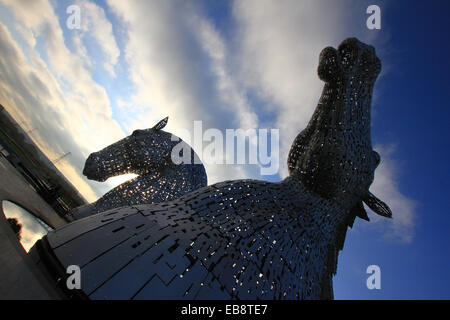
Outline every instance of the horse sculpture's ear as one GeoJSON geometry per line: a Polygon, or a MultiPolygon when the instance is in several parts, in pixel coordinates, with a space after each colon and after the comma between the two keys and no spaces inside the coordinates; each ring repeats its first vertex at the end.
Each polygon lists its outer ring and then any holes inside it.
{"type": "Polygon", "coordinates": [[[379,215],[389,218],[392,218],[392,212],[388,205],[383,202],[373,195],[372,193],[368,192],[368,194],[363,198],[363,202],[373,211],[379,215]]]}
{"type": "Polygon", "coordinates": [[[166,126],[168,121],[168,117],[165,118],[156,124],[153,128],[153,129],[158,130],[162,129],[166,126]]]}

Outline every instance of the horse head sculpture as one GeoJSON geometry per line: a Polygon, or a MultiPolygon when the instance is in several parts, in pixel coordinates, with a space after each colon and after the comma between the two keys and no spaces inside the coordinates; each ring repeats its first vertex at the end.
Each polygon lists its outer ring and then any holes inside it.
{"type": "Polygon", "coordinates": [[[143,130],[136,130],[129,136],[97,152],[90,154],[85,163],[83,174],[89,179],[104,182],[110,177],[132,173],[140,176],[123,183],[110,191],[94,203],[76,208],[71,213],[76,220],[106,210],[127,205],[162,202],[174,199],[186,193],[207,185],[207,178],[205,169],[195,152],[180,139],[168,132],[162,130],[168,122],[168,116],[151,128],[143,130]],[[179,152],[190,152],[190,163],[175,164],[171,158],[173,148],[180,143],[184,143],[179,152]]]}
{"type": "Polygon", "coordinates": [[[168,122],[168,117],[156,124],[153,128],[142,130],[135,130],[132,134],[109,146],[99,151],[90,154],[85,163],[83,174],[89,179],[102,182],[113,176],[132,173],[139,175],[157,171],[171,163],[170,158],[170,154],[175,142],[171,141],[171,134],[162,130],[168,122]]]}
{"type": "Polygon", "coordinates": [[[254,180],[238,180],[222,182],[187,193],[176,199],[162,203],[137,205],[110,210],[72,223],[50,233],[36,244],[35,248],[53,280],[64,278],[64,273],[50,270],[64,270],[70,265],[80,265],[83,277],[79,296],[93,299],[333,299],[332,276],[336,273],[338,254],[343,247],[346,232],[357,216],[367,219],[362,201],[379,214],[390,217],[391,213],[388,207],[368,191],[380,158],[372,149],[370,135],[370,108],[373,86],[381,67],[373,48],[353,38],[344,41],[337,50],[328,47],[321,53],[318,71],[319,77],[326,82],[322,96],[310,122],[294,141],[288,159],[290,176],[278,183],[254,180]],[[55,268],[49,260],[60,267],[55,268]]]}
{"type": "Polygon", "coordinates": [[[369,192],[369,188],[374,178],[374,172],[380,161],[380,155],[372,149],[370,131],[371,100],[374,83],[381,69],[381,62],[375,54],[375,49],[371,46],[362,43],[355,38],[349,38],[341,43],[337,50],[331,47],[325,48],[320,55],[318,74],[325,84],[320,101],[308,125],[296,138],[288,156],[288,166],[290,174],[299,178],[310,190],[327,199],[333,200],[346,207],[350,207],[355,215],[368,220],[362,202],[366,203],[374,212],[389,218],[392,214],[388,206],[369,192]]]}

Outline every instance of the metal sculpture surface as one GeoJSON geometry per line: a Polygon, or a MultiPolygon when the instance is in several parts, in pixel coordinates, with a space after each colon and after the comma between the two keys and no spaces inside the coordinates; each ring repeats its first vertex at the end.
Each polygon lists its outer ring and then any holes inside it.
{"type": "Polygon", "coordinates": [[[118,186],[93,203],[73,209],[71,213],[74,218],[78,219],[114,208],[139,204],[147,204],[163,202],[175,199],[186,193],[208,185],[205,168],[194,151],[178,137],[162,130],[168,122],[168,117],[159,122],[152,128],[144,130],[136,130],[129,136],[97,152],[92,153],[85,162],[83,174],[92,180],[104,181],[111,177],[129,173],[139,174],[139,176],[118,186]],[[171,153],[174,147],[180,143],[184,144],[179,152],[190,152],[191,164],[174,164],[171,158],[171,153]]]}
{"type": "MultiPolygon", "coordinates": [[[[338,49],[326,48],[321,52],[318,71],[319,76],[326,84],[318,106],[308,126],[295,140],[288,158],[290,176],[278,183],[250,180],[227,181],[198,189],[172,201],[149,205],[139,205],[111,210],[70,224],[61,229],[51,232],[37,244],[41,257],[49,255],[62,271],[69,265],[80,265],[82,274],[81,295],[93,299],[329,299],[333,297],[332,278],[336,271],[338,253],[342,248],[347,228],[352,225],[356,216],[367,219],[362,200],[378,214],[391,217],[390,209],[368,191],[380,158],[372,149],[370,135],[370,113],[372,89],[381,66],[373,48],[353,38],[343,41],[338,49]]],[[[64,274],[54,274],[55,279],[64,274]]]]}

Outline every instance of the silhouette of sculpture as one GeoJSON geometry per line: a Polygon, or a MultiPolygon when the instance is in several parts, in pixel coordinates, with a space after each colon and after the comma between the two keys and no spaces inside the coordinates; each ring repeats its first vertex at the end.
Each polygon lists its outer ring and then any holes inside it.
{"type": "Polygon", "coordinates": [[[83,174],[92,180],[104,181],[113,176],[131,173],[138,174],[139,176],[124,183],[111,190],[95,202],[72,210],[71,215],[76,219],[82,218],[111,209],[130,205],[158,203],[175,199],[186,193],[207,185],[207,180],[205,168],[193,150],[179,138],[162,130],[168,122],[168,117],[159,122],[152,128],[144,130],[136,130],[129,136],[97,152],[91,154],[86,161],[83,174]],[[171,161],[171,153],[173,148],[178,145],[182,147],[179,152],[190,152],[191,164],[176,164],[171,161]]]}
{"type": "Polygon", "coordinates": [[[347,228],[352,226],[355,217],[367,218],[362,202],[382,216],[391,217],[389,207],[368,192],[381,157],[372,150],[370,134],[370,111],[373,86],[381,68],[380,60],[376,57],[374,48],[351,38],[342,42],[337,50],[330,47],[324,49],[320,56],[318,75],[326,83],[319,103],[309,124],[295,139],[288,157],[289,176],[281,182],[275,183],[253,180],[226,181],[192,191],[174,200],[156,204],[131,206],[110,210],[70,224],[47,235],[36,246],[48,269],[63,271],[50,273],[56,279],[63,277],[68,264],[81,266],[82,282],[79,296],[93,299],[333,299],[332,278],[336,271],[338,252],[342,249],[347,228]]]}

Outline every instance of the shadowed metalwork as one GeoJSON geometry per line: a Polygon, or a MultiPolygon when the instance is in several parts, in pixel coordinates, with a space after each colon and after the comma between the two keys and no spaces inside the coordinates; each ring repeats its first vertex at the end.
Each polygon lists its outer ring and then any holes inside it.
{"type": "Polygon", "coordinates": [[[342,249],[347,228],[352,225],[356,215],[367,220],[362,201],[378,214],[390,217],[391,213],[388,207],[369,192],[375,170],[381,158],[372,150],[370,135],[370,109],[373,86],[382,66],[373,48],[353,38],[344,41],[337,49],[325,48],[320,56],[318,72],[325,86],[317,108],[307,128],[295,139],[288,157],[289,176],[281,182],[275,183],[253,180],[227,181],[198,189],[171,201],[148,205],[138,205],[110,210],[70,224],[47,235],[41,242],[63,267],[74,264],[82,268],[82,294],[91,299],[326,299],[333,298],[332,277],[336,271],[338,252],[342,249]]]}
{"type": "Polygon", "coordinates": [[[94,203],[76,208],[71,213],[74,218],[78,219],[114,208],[139,204],[147,204],[163,202],[175,199],[186,193],[207,185],[206,172],[203,165],[194,151],[178,137],[162,130],[168,122],[168,117],[158,123],[152,128],[144,130],[136,130],[129,136],[97,152],[92,153],[85,162],[83,174],[90,179],[98,181],[104,181],[111,177],[129,173],[139,174],[139,176],[118,186],[107,193],[94,203]],[[180,152],[190,152],[190,164],[175,164],[171,159],[171,152],[176,145],[180,146],[180,152]]]}

